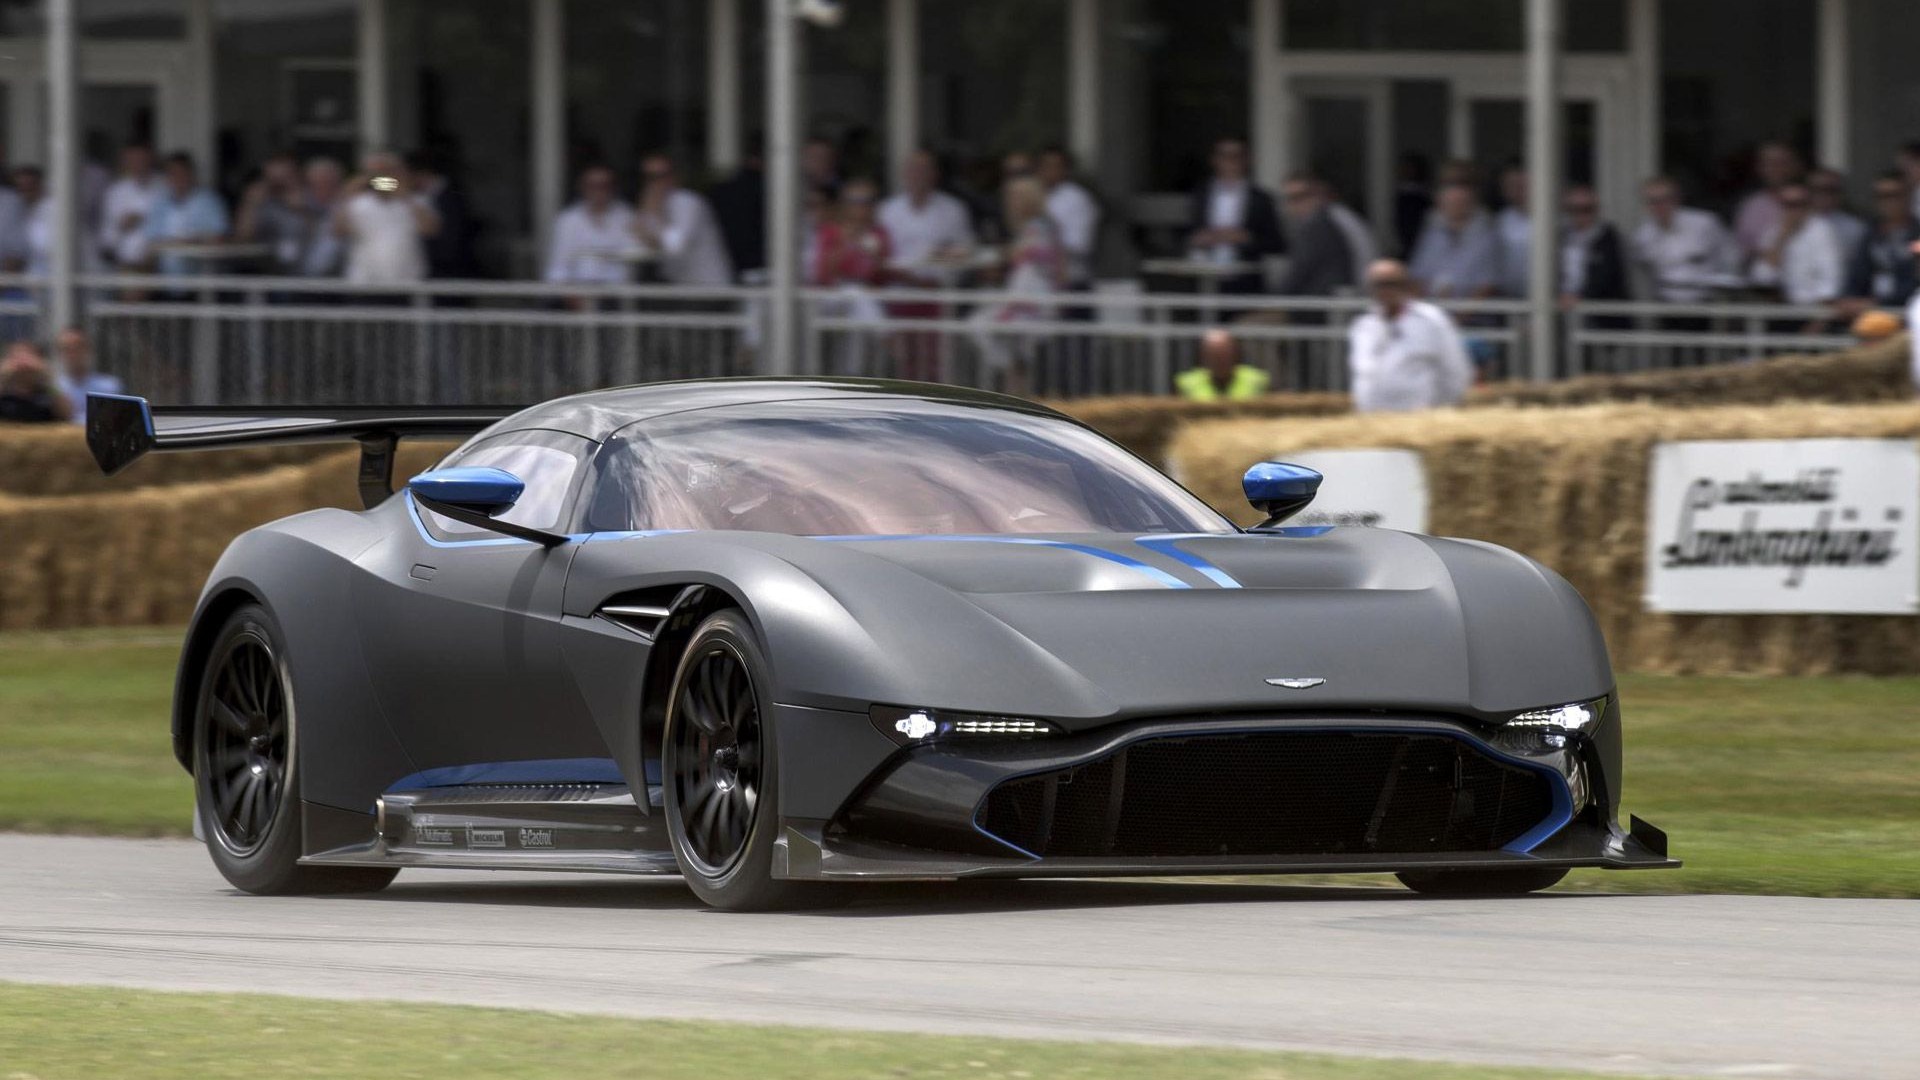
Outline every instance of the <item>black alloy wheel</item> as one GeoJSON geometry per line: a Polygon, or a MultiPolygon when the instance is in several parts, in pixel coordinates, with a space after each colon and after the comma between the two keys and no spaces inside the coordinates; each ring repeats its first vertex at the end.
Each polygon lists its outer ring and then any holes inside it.
{"type": "Polygon", "coordinates": [[[272,646],[262,633],[243,632],[230,639],[209,670],[210,683],[205,700],[206,715],[200,749],[202,773],[210,795],[211,823],[232,853],[243,857],[257,851],[268,835],[282,805],[290,759],[290,726],[286,695],[272,646]]]}
{"type": "Polygon", "coordinates": [[[300,734],[297,701],[283,636],[273,616],[260,604],[243,604],[228,617],[211,641],[198,679],[192,755],[197,813],[212,861],[231,885],[257,895],[375,892],[389,884],[398,872],[394,867],[302,865],[304,833],[298,762],[300,734]]]}
{"type": "Polygon", "coordinates": [[[713,907],[734,910],[766,910],[817,902],[831,894],[817,884],[774,878],[776,840],[780,829],[778,790],[778,739],[770,697],[771,675],[756,632],[742,611],[728,608],[708,616],[695,630],[679,661],[670,691],[662,745],[663,802],[669,838],[684,879],[699,898],[713,907]]]}
{"type": "Polygon", "coordinates": [[[732,644],[716,637],[704,643],[699,654],[688,658],[673,708],[682,722],[675,727],[674,781],[687,853],[699,873],[716,878],[734,869],[743,858],[761,800],[761,717],[746,661],[732,644]]]}

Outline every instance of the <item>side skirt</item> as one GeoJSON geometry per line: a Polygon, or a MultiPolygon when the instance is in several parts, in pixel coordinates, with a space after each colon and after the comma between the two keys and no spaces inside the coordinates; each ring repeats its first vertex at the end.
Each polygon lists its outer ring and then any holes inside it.
{"type": "Polygon", "coordinates": [[[625,784],[554,784],[550,785],[482,785],[390,792],[376,802],[373,841],[307,855],[301,864],[625,873],[630,874],[678,874],[678,868],[666,841],[663,819],[642,815],[625,784]]]}

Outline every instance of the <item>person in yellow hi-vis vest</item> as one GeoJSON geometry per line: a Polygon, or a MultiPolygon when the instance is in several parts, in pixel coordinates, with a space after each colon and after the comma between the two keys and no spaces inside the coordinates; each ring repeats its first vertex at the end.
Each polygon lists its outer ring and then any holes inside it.
{"type": "Polygon", "coordinates": [[[1266,371],[1240,362],[1240,346],[1231,333],[1223,329],[1215,329],[1207,332],[1202,339],[1200,365],[1175,376],[1175,387],[1180,396],[1191,401],[1233,401],[1257,398],[1269,391],[1270,377],[1266,371]]]}

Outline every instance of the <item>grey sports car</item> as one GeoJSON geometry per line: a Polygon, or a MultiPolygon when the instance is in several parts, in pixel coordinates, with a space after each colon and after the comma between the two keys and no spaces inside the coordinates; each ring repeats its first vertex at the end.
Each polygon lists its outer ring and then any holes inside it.
{"type": "Polygon", "coordinates": [[[1551,570],[1492,545],[1370,529],[1288,528],[1281,522],[1314,498],[1319,474],[1275,462],[1254,465],[1244,486],[1268,522],[1243,531],[1154,469],[1070,418],[1028,401],[947,387],[870,381],[749,379],[657,384],[576,395],[526,409],[161,409],[136,398],[98,396],[89,404],[88,441],[102,468],[113,473],[148,451],[335,439],[358,440],[364,511],[316,510],[254,529],[234,540],[211,574],[187,634],[173,704],[173,748],[197,786],[196,830],[227,880],[254,893],[374,890],[406,866],[679,873],[705,902],[731,909],[808,903],[820,882],[932,878],[1382,871],[1425,893],[1500,894],[1543,889],[1574,867],[1673,867],[1659,829],[1620,820],[1621,714],[1604,642],[1580,596],[1551,570]],[[397,439],[463,435],[467,441],[395,497],[389,488],[397,439]]]}

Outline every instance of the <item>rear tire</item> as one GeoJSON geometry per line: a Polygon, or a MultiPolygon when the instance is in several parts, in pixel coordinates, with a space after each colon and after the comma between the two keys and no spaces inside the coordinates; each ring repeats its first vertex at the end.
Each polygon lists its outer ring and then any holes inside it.
{"type": "Polygon", "coordinates": [[[1396,875],[1403,885],[1416,892],[1426,895],[1454,897],[1492,897],[1524,895],[1546,889],[1560,882],[1567,874],[1566,869],[1544,868],[1514,868],[1503,869],[1406,871],[1396,875]]]}
{"type": "Polygon", "coordinates": [[[200,681],[193,727],[192,758],[197,810],[214,865],[232,885],[250,894],[269,895],[374,892],[391,883],[398,869],[301,866],[302,826],[299,794],[297,714],[281,631],[266,608],[250,603],[233,612],[216,636],[200,681]]]}
{"type": "Polygon", "coordinates": [[[806,886],[772,877],[772,863],[779,822],[776,734],[768,705],[769,669],[747,618],[735,608],[715,612],[699,625],[681,658],[672,683],[662,741],[663,802],[672,849],[688,886],[706,905],[727,910],[767,910],[793,906],[807,896],[806,886]]]}

